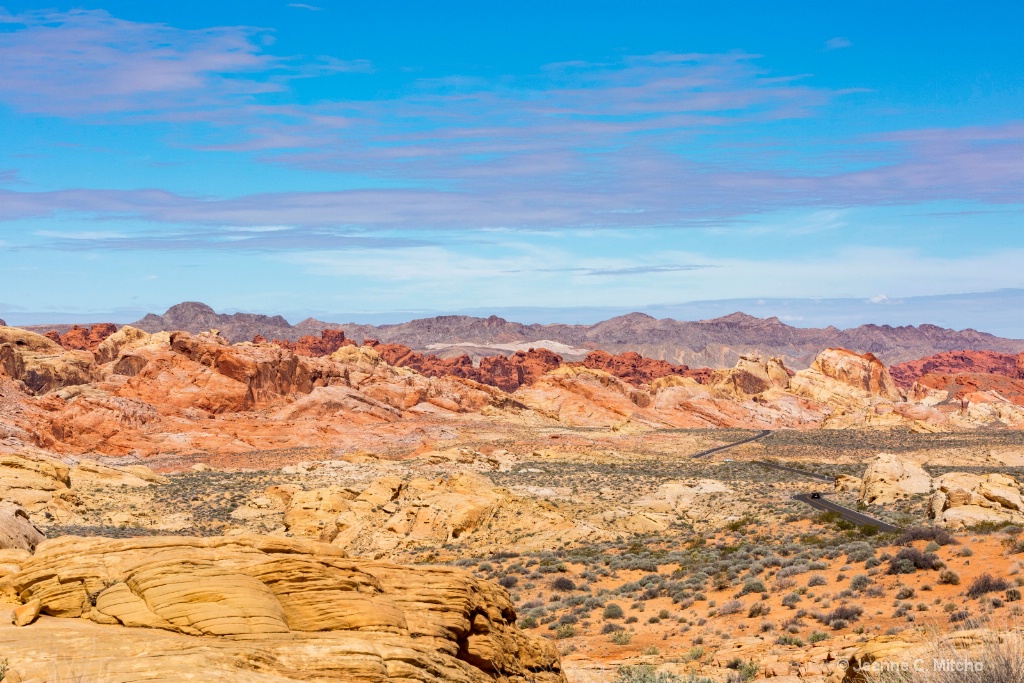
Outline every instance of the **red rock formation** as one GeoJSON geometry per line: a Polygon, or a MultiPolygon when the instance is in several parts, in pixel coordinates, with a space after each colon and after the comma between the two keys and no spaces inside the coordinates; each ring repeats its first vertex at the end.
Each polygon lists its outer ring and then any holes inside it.
{"type": "Polygon", "coordinates": [[[646,358],[634,352],[626,352],[616,355],[600,350],[596,350],[589,353],[582,363],[586,368],[603,370],[635,386],[647,384],[660,377],[675,375],[694,378],[699,383],[705,383],[714,371],[710,368],[691,369],[685,365],[674,365],[666,361],[646,358]]]}
{"type": "Polygon", "coordinates": [[[80,350],[95,351],[102,341],[117,331],[116,325],[109,323],[93,324],[89,329],[75,325],[62,336],[55,329],[43,335],[68,350],[80,350]]]}
{"type": "Polygon", "coordinates": [[[912,386],[914,382],[925,375],[953,375],[965,373],[976,373],[1000,375],[1014,379],[1024,379],[1024,354],[1017,355],[985,351],[975,351],[964,350],[940,353],[916,360],[904,362],[890,367],[890,373],[897,385],[906,388],[912,386]]]}
{"type": "Polygon", "coordinates": [[[560,366],[563,358],[547,349],[531,349],[527,351],[518,351],[510,357],[498,355],[481,358],[479,369],[480,382],[497,387],[507,392],[513,392],[521,386],[532,384],[547,372],[560,366]]]}
{"type": "MultiPolygon", "coordinates": [[[[319,338],[309,335],[302,336],[295,342],[284,340],[274,339],[272,343],[284,349],[292,351],[298,355],[310,357],[321,357],[330,355],[343,346],[356,345],[353,340],[346,339],[344,332],[340,330],[324,329],[319,338]]],[[[266,343],[266,338],[261,335],[256,335],[253,339],[254,344],[266,343]]]]}
{"type": "Polygon", "coordinates": [[[465,354],[451,358],[443,358],[433,355],[424,355],[399,344],[380,344],[377,340],[367,339],[364,344],[374,348],[386,362],[394,366],[411,368],[428,377],[453,376],[476,381],[512,393],[521,386],[531,384],[546,372],[560,366],[562,362],[562,357],[546,349],[531,349],[517,352],[510,357],[500,355],[483,357],[478,368],[473,366],[471,358],[465,354]]]}
{"type": "Polygon", "coordinates": [[[1013,403],[1024,406],[1024,379],[1015,379],[1001,374],[987,373],[969,373],[945,374],[933,373],[917,378],[915,390],[920,394],[919,387],[942,391],[948,391],[951,399],[961,400],[965,398],[971,399],[971,394],[994,391],[1000,396],[1013,403]]]}

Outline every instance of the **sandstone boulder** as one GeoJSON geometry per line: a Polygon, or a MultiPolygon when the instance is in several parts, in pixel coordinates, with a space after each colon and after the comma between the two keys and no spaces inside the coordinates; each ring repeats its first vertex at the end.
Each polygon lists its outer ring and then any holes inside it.
{"type": "Polygon", "coordinates": [[[59,345],[43,336],[16,328],[0,327],[0,369],[10,378],[21,381],[32,393],[43,394],[65,387],[86,384],[94,378],[94,361],[91,353],[84,351],[67,351],[59,345]]]}
{"type": "Polygon", "coordinates": [[[982,475],[952,472],[943,475],[934,481],[935,492],[929,502],[929,516],[942,525],[954,528],[961,528],[983,523],[1005,523],[1024,524],[1024,498],[1022,494],[1022,484],[1013,477],[998,473],[993,473],[982,475]]]}
{"type": "Polygon", "coordinates": [[[344,680],[352,683],[394,681],[489,683],[496,679],[519,683],[559,683],[564,681],[554,645],[527,636],[515,626],[515,609],[503,588],[474,578],[469,572],[449,567],[407,567],[348,559],[337,547],[303,540],[248,536],[224,538],[149,537],[123,540],[67,537],[44,542],[16,575],[0,580],[0,590],[11,588],[25,605],[38,601],[40,614],[71,619],[40,619],[22,634],[12,626],[0,626],[5,651],[26,678],[45,675],[49,661],[91,636],[95,648],[103,647],[107,675],[120,679],[144,671],[151,680],[177,680],[183,671],[202,671],[206,681],[284,682],[302,680],[344,680]],[[260,662],[239,678],[238,661],[260,662]]]}
{"type": "Polygon", "coordinates": [[[18,550],[33,551],[37,545],[45,539],[44,535],[31,521],[27,512],[20,506],[10,502],[0,501],[0,550],[18,550]]]}
{"type": "Polygon", "coordinates": [[[844,349],[832,348],[820,353],[812,364],[811,368],[835,380],[877,396],[893,401],[902,401],[903,397],[885,366],[871,352],[861,355],[844,349]]]}
{"type": "Polygon", "coordinates": [[[741,399],[768,391],[773,388],[786,389],[789,385],[790,374],[779,358],[767,359],[757,351],[740,356],[734,368],[714,372],[708,380],[710,385],[727,394],[741,399]]]}
{"type": "Polygon", "coordinates": [[[930,493],[932,487],[930,475],[919,465],[910,461],[888,453],[881,453],[869,464],[863,478],[860,500],[867,503],[884,504],[894,502],[899,496],[930,493]]]}
{"type": "Polygon", "coordinates": [[[70,470],[63,462],[37,451],[25,449],[6,452],[0,450],[0,500],[5,499],[15,502],[32,512],[41,510],[71,487],[70,470]]]}

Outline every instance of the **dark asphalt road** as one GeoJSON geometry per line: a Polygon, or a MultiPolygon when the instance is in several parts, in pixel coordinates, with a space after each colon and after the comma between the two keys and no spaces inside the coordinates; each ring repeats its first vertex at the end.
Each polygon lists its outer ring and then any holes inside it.
{"type": "MultiPolygon", "coordinates": [[[[816,509],[833,512],[845,519],[856,524],[873,526],[884,532],[900,532],[900,528],[829,501],[824,498],[812,498],[810,494],[798,494],[793,496],[794,499],[805,503],[816,509]]],[[[795,474],[830,483],[834,483],[835,479],[829,476],[762,461],[753,461],[754,464],[795,474]]],[[[770,434],[772,430],[765,430],[755,436],[736,442],[697,453],[691,457],[697,458],[702,457],[760,439],[770,434]]],[[[826,492],[821,492],[822,497],[829,494],[826,492]]]]}
{"type": "Polygon", "coordinates": [[[694,454],[690,457],[698,458],[707,456],[720,451],[728,449],[763,438],[771,433],[771,430],[763,430],[762,432],[754,436],[734,443],[728,444],[714,448],[694,454]]]}
{"type": "Polygon", "coordinates": [[[812,498],[810,494],[799,494],[792,497],[795,499],[805,503],[817,509],[834,512],[851,522],[861,525],[868,525],[876,527],[881,531],[886,532],[898,532],[902,530],[897,527],[852,510],[832,502],[823,497],[816,499],[812,498]]]}

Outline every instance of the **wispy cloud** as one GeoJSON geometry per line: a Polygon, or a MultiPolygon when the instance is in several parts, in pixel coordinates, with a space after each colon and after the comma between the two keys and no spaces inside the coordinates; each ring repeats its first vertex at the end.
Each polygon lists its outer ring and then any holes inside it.
{"type": "Polygon", "coordinates": [[[290,3],[286,6],[293,8],[303,9],[316,12],[322,11],[323,8],[303,3],[290,3]]]}
{"type": "Polygon", "coordinates": [[[847,38],[843,37],[834,37],[824,42],[825,50],[834,50],[848,48],[854,44],[847,38]]]}

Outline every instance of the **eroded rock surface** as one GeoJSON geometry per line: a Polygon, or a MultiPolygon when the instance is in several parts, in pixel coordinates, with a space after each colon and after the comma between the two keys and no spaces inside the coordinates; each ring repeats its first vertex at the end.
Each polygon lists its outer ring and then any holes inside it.
{"type": "Polygon", "coordinates": [[[557,683],[564,680],[553,644],[527,636],[515,626],[516,612],[505,590],[456,568],[394,565],[352,560],[334,546],[296,539],[242,536],[209,538],[163,537],[123,540],[65,537],[42,543],[16,574],[0,580],[0,591],[12,591],[23,605],[37,600],[42,618],[29,627],[0,626],[5,655],[23,678],[45,675],[47,664],[76,643],[93,637],[96,654],[82,662],[88,676],[99,666],[118,681],[144,671],[148,680],[171,681],[201,670],[205,681],[279,681],[333,679],[357,682],[403,681],[481,683],[498,679],[518,683],[557,683]],[[117,656],[131,648],[132,656],[117,656]]]}

